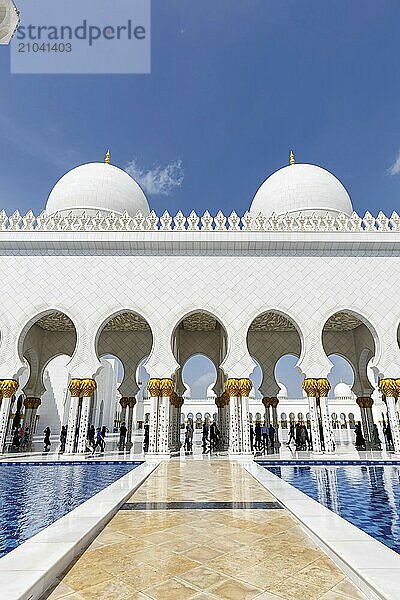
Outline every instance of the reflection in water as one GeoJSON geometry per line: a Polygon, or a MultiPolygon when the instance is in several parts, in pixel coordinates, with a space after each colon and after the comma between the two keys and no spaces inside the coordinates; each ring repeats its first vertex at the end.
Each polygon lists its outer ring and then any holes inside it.
{"type": "Polygon", "coordinates": [[[331,510],[400,554],[400,471],[398,466],[362,466],[352,465],[340,467],[325,466],[283,467],[267,467],[270,471],[331,510]]]}
{"type": "Polygon", "coordinates": [[[101,464],[92,462],[80,464],[29,464],[25,463],[13,464],[4,463],[0,465],[0,496],[1,500],[0,537],[0,557],[13,549],[73,509],[96,493],[100,491],[130,471],[140,463],[101,464]]]}

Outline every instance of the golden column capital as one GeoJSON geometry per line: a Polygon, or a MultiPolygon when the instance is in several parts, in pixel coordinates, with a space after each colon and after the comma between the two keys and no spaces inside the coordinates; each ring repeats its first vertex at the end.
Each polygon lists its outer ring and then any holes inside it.
{"type": "Polygon", "coordinates": [[[225,405],[228,405],[230,401],[230,397],[229,393],[225,390],[220,397],[223,403],[223,407],[225,405]]]}
{"type": "Polygon", "coordinates": [[[128,397],[127,400],[127,405],[129,408],[133,408],[136,404],[136,398],[134,397],[128,397]]]}
{"type": "Polygon", "coordinates": [[[242,378],[240,379],[239,380],[239,388],[240,396],[244,397],[248,397],[253,387],[252,381],[248,378],[242,378]]]}
{"type": "Polygon", "coordinates": [[[373,401],[371,397],[358,397],[356,400],[357,403],[360,408],[371,408],[373,404],[373,401]]]}
{"type": "Polygon", "coordinates": [[[270,402],[271,398],[267,397],[263,397],[262,402],[264,405],[265,409],[268,409],[270,405],[270,402]]]}
{"type": "Polygon", "coordinates": [[[225,390],[229,396],[230,397],[236,397],[240,396],[240,383],[239,385],[240,380],[236,378],[229,378],[225,383],[225,390]]]}
{"type": "Polygon", "coordinates": [[[41,400],[40,398],[30,397],[26,397],[24,401],[24,407],[28,409],[37,409],[41,404],[41,400]]]}
{"type": "Polygon", "coordinates": [[[2,398],[10,398],[15,394],[18,389],[19,385],[18,381],[17,381],[13,379],[6,379],[4,380],[0,380],[0,393],[2,398]]]}
{"type": "Polygon", "coordinates": [[[178,397],[175,391],[174,390],[170,396],[170,402],[172,406],[177,407],[177,401],[178,397]]]}
{"type": "Polygon", "coordinates": [[[272,397],[270,398],[269,399],[269,403],[272,408],[276,408],[277,407],[279,403],[279,399],[276,397],[272,397]]]}
{"type": "Polygon", "coordinates": [[[317,379],[309,378],[305,378],[302,383],[302,388],[306,393],[308,397],[317,397],[318,395],[318,381],[317,379]]]}
{"type": "Polygon", "coordinates": [[[179,409],[183,406],[184,402],[184,401],[183,397],[179,397],[178,395],[176,402],[176,407],[179,409]]]}
{"type": "Polygon", "coordinates": [[[385,378],[378,381],[378,387],[382,394],[386,397],[393,397],[397,398],[399,394],[399,387],[397,383],[398,380],[390,378],[385,378]]]}
{"type": "Polygon", "coordinates": [[[147,388],[151,397],[158,397],[161,395],[160,392],[160,388],[161,380],[157,378],[152,378],[148,380],[147,388]]]}
{"type": "Polygon", "coordinates": [[[91,397],[97,388],[96,380],[92,379],[82,379],[81,382],[81,394],[79,394],[83,397],[91,397]]]}
{"type": "Polygon", "coordinates": [[[128,405],[129,398],[127,397],[121,397],[119,402],[122,408],[126,408],[128,405]]]}
{"type": "Polygon", "coordinates": [[[80,379],[74,378],[70,380],[68,387],[70,393],[72,397],[81,397],[81,390],[82,380],[80,379]]]}
{"type": "Polygon", "coordinates": [[[315,381],[317,381],[317,387],[318,397],[327,397],[330,389],[331,389],[331,386],[327,378],[319,378],[315,381]]]}
{"type": "Polygon", "coordinates": [[[168,378],[164,378],[160,380],[160,396],[165,397],[171,397],[171,396],[174,392],[174,383],[172,379],[168,378]]]}

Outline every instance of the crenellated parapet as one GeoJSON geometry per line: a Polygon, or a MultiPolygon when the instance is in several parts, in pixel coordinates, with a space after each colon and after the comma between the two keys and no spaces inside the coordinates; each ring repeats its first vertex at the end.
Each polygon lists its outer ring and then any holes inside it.
{"type": "Polygon", "coordinates": [[[65,214],[58,213],[47,215],[45,211],[36,217],[31,210],[24,217],[17,210],[9,217],[3,209],[0,213],[0,231],[33,232],[71,231],[80,232],[90,231],[151,232],[166,231],[181,232],[189,231],[216,232],[228,231],[235,232],[333,232],[343,233],[368,232],[400,232],[400,217],[395,211],[389,217],[380,211],[376,218],[367,211],[363,218],[354,212],[349,216],[344,213],[334,214],[328,211],[325,215],[317,214],[289,214],[279,215],[273,214],[268,218],[261,213],[256,217],[247,211],[241,218],[234,211],[227,216],[220,211],[213,217],[207,210],[201,217],[193,211],[186,217],[180,210],[174,217],[166,211],[160,217],[153,211],[146,217],[139,212],[134,218],[127,213],[121,214],[112,212],[106,213],[98,211],[95,215],[84,212],[80,214],[72,212],[65,214]]]}

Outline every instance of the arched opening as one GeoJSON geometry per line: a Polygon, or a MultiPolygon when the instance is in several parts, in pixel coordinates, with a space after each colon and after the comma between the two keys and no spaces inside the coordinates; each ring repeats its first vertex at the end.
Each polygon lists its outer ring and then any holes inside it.
{"type": "Polygon", "coordinates": [[[152,349],[153,343],[153,336],[150,325],[145,318],[131,310],[122,310],[107,318],[99,328],[96,338],[96,353],[103,366],[96,377],[98,387],[92,400],[96,419],[107,420],[115,433],[123,426],[127,428],[125,443],[121,443],[116,434],[112,446],[137,452],[141,452],[143,444],[142,431],[144,424],[148,422],[146,415],[151,413],[145,390],[148,378],[144,365],[152,349]]]}
{"type": "Polygon", "coordinates": [[[275,376],[277,363],[284,356],[290,354],[298,359],[301,352],[301,339],[298,326],[287,316],[277,311],[268,311],[261,314],[254,319],[250,325],[247,335],[247,344],[250,355],[255,359],[260,366],[263,377],[259,389],[262,397],[273,397],[278,395],[280,387],[275,376]]]}
{"type": "Polygon", "coordinates": [[[285,354],[279,358],[275,365],[274,374],[275,379],[280,386],[280,390],[277,397],[284,399],[301,399],[303,394],[302,391],[302,387],[303,377],[296,367],[298,356],[291,354],[285,354]]]}
{"type": "MultiPolygon", "coordinates": [[[[215,420],[210,416],[215,413],[217,397],[221,396],[224,390],[225,377],[220,367],[226,355],[227,347],[227,338],[226,331],[219,319],[207,311],[197,310],[183,317],[176,326],[173,332],[171,342],[173,353],[179,365],[175,375],[175,388],[178,395],[184,398],[184,410],[196,415],[193,421],[194,427],[193,443],[191,447],[195,452],[201,450],[201,430],[204,423],[209,424],[215,420]]],[[[184,439],[181,435],[180,443],[184,446],[184,439]]],[[[193,424],[187,416],[188,424],[193,424]]]]}
{"type": "Polygon", "coordinates": [[[215,394],[212,390],[217,380],[217,370],[211,359],[202,354],[196,354],[188,359],[184,364],[182,370],[182,380],[187,391],[185,397],[189,400],[189,394],[191,402],[200,400],[204,402],[210,400],[210,408],[213,408],[215,394]]]}
{"type": "MultiPolygon", "coordinates": [[[[335,413],[342,412],[353,415],[352,419],[348,419],[349,427],[353,429],[354,420],[361,422],[366,449],[372,448],[372,434],[374,423],[372,408],[372,395],[375,387],[371,383],[368,366],[376,351],[377,334],[374,328],[364,317],[349,310],[342,310],[330,316],[324,326],[322,334],[322,343],[326,354],[334,365],[328,377],[331,385],[330,396],[330,411],[335,413]]],[[[333,429],[334,437],[336,444],[343,443],[342,428],[336,422],[333,429]]],[[[351,438],[347,438],[345,444],[351,443],[351,438]]]]}
{"type": "Polygon", "coordinates": [[[16,442],[23,443],[26,450],[32,449],[37,451],[42,443],[42,435],[35,446],[33,442],[35,434],[39,432],[38,423],[40,417],[40,431],[46,427],[50,427],[52,439],[52,447],[55,451],[66,410],[66,394],[69,378],[67,365],[74,353],[77,341],[77,334],[75,326],[71,318],[63,312],[54,309],[45,311],[31,319],[25,326],[19,336],[18,349],[20,357],[27,365],[27,370],[20,380],[20,388],[18,395],[20,406],[14,405],[16,410],[12,411],[10,425],[11,442],[14,446],[16,442]],[[11,431],[13,422],[19,411],[23,416],[23,421],[18,440],[15,431],[11,431]]]}

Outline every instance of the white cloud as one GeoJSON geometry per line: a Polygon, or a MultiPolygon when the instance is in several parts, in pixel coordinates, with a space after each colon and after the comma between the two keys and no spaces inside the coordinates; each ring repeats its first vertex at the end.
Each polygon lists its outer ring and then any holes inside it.
{"type": "Polygon", "coordinates": [[[146,170],[139,165],[137,159],[132,159],[124,170],[135,179],[147,194],[152,195],[170,195],[173,190],[182,186],[184,179],[184,171],[182,163],[180,159],[170,163],[163,167],[159,165],[155,165],[152,169],[146,170]]]}
{"type": "Polygon", "coordinates": [[[400,151],[399,151],[394,162],[388,170],[387,168],[387,173],[390,175],[396,175],[400,173],[400,151]]]}

